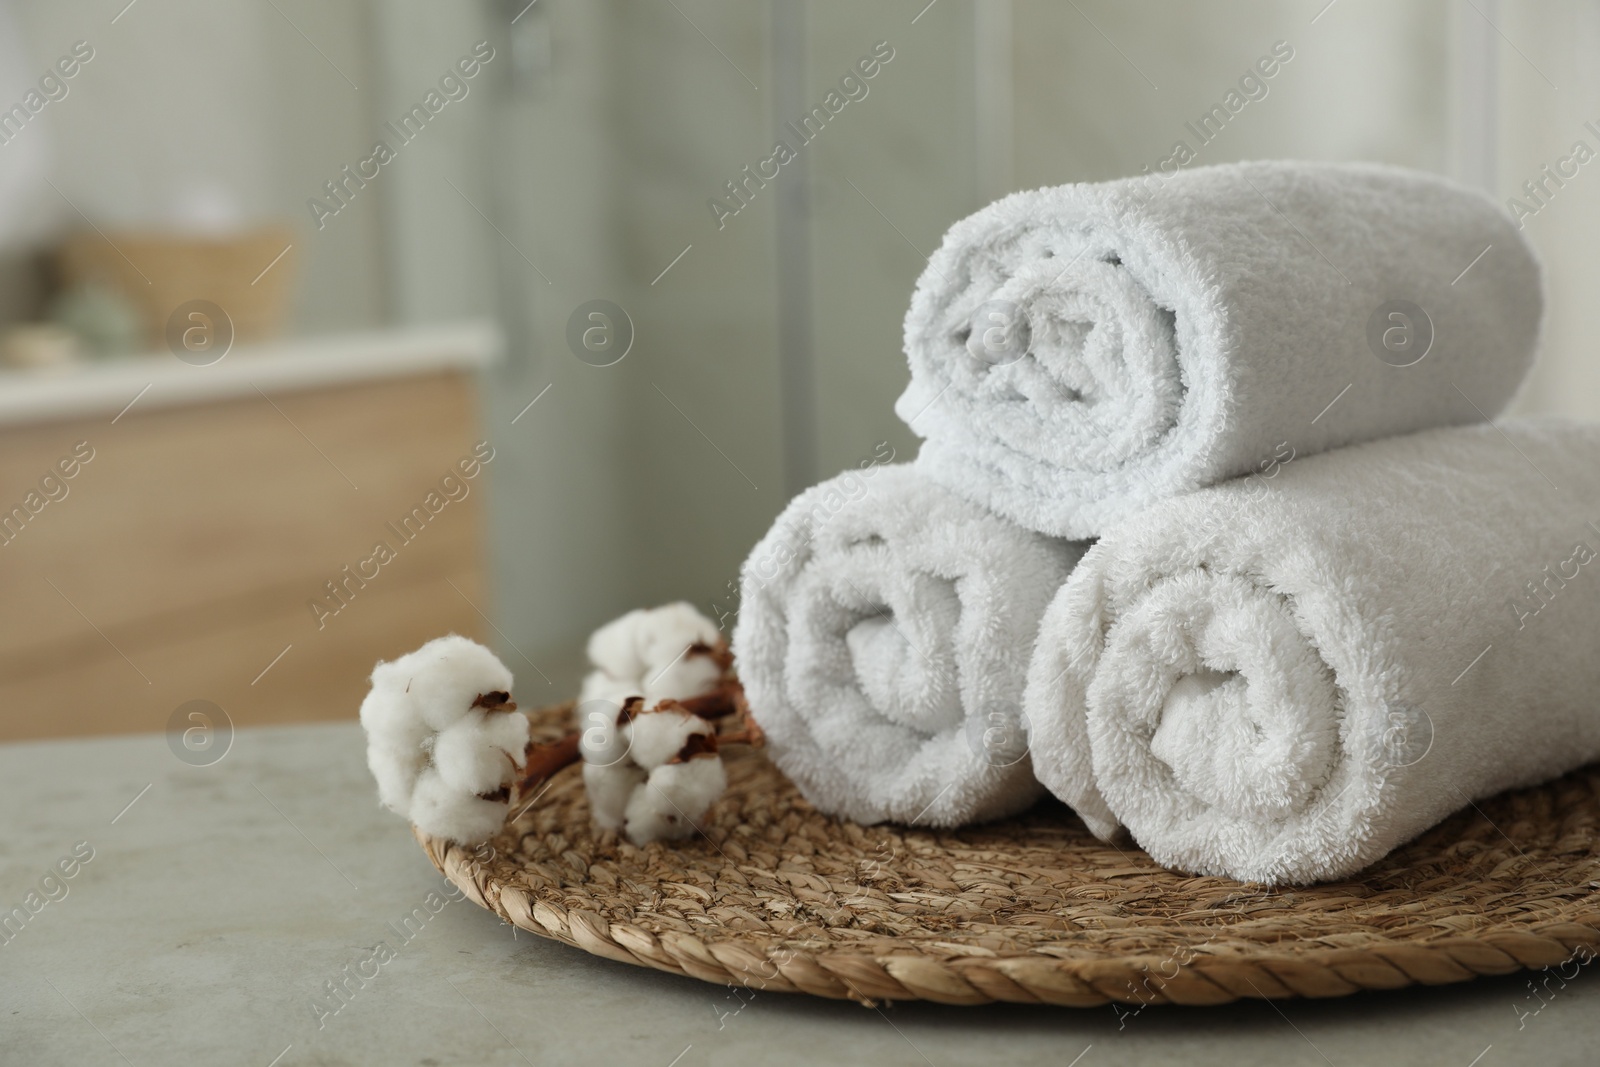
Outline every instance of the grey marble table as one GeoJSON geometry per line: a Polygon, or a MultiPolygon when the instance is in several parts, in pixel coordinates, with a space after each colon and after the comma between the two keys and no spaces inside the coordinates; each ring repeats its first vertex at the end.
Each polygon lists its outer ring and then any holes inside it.
{"type": "Polygon", "coordinates": [[[377,807],[354,723],[239,731],[225,756],[206,767],[183,763],[162,736],[0,745],[0,909],[18,908],[0,949],[0,1063],[11,1065],[493,1065],[590,1063],[661,1067],[761,1063],[866,1063],[918,1067],[997,1062],[1086,1067],[1114,1064],[1255,1065],[1555,1065],[1600,1063],[1600,978],[1588,972],[1531,992],[1528,975],[1319,1002],[1244,1003],[1219,1008],[1071,1009],[903,1004],[880,1010],[773,993],[750,994],[608,961],[515,930],[466,900],[453,900],[403,824],[377,807]]]}

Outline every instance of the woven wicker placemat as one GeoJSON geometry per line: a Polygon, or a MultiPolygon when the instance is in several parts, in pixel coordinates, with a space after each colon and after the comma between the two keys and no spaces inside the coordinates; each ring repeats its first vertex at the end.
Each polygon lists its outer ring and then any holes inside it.
{"type": "MultiPolygon", "coordinates": [[[[1159,1003],[1216,1004],[1248,997],[1339,996],[1362,990],[1445,983],[1592,958],[1600,945],[1600,765],[1538,788],[1507,793],[1468,808],[1350,881],[1279,890],[1165,871],[1133,845],[1099,843],[1066,808],[1049,801],[1022,817],[954,832],[858,825],[820,815],[758,750],[726,753],[730,786],[695,839],[640,848],[591,826],[580,771],[569,766],[488,845],[472,848],[417,835],[435,864],[473,899],[521,928],[609,958],[714,982],[869,1002],[922,999],[960,1005],[1002,1001],[1080,1006],[1159,1003]]],[[[533,713],[538,737],[565,730],[569,706],[533,713]]]]}

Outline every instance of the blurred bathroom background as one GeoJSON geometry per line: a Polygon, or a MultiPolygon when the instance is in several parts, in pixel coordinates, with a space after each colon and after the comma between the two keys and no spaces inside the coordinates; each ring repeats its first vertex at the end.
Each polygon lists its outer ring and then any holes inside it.
{"type": "Polygon", "coordinates": [[[738,564],[792,492],[848,466],[917,450],[890,408],[906,379],[899,327],[914,282],[949,224],[1009,190],[1138,174],[1190,144],[1197,164],[1266,157],[1382,161],[1451,174],[1531,208],[1525,226],[1548,266],[1549,310],[1542,361],[1520,409],[1600,416],[1600,368],[1588,336],[1600,265],[1600,167],[1574,157],[1577,141],[1600,149],[1600,0],[933,0],[74,0],[0,0],[0,127],[0,509],[12,518],[0,542],[0,738],[173,729],[200,707],[237,725],[353,716],[371,665],[450,629],[484,638],[507,660],[524,704],[561,701],[574,690],[588,631],[629,608],[683,598],[732,625],[738,564]],[[809,140],[773,174],[774,143],[810,113],[809,140]],[[1234,89],[1246,102],[1201,143],[1199,119],[1234,89]]]}

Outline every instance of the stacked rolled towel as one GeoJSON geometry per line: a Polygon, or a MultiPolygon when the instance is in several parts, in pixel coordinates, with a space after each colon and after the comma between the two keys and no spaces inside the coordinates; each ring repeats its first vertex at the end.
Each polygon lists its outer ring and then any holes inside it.
{"type": "Polygon", "coordinates": [[[1249,472],[1286,439],[1302,455],[1398,433],[1483,419],[1504,408],[1531,363],[1542,308],[1538,265],[1509,218],[1486,196],[1429,175],[1376,165],[1273,162],[1201,167],[1176,174],[1014,193],[952,227],[917,285],[904,327],[912,377],[895,410],[926,441],[916,462],[936,481],[1034,530],[1070,538],[1092,538],[1160,498],[1249,472]]]}
{"type": "Polygon", "coordinates": [[[1238,481],[1161,502],[1096,543],[1051,605],[1042,625],[1025,702],[1035,771],[1104,838],[1122,824],[1159,863],[1186,870],[1270,883],[1301,883],[1351,874],[1475,798],[1553,777],[1600,756],[1600,571],[1600,427],[1537,420],[1424,431],[1288,463],[1266,491],[1238,481]]]}
{"type": "Polygon", "coordinates": [[[1534,421],[1488,426],[1527,375],[1543,315],[1539,265],[1509,219],[1485,196],[1431,176],[1380,166],[1256,162],[1015,194],[955,225],[919,282],[905,326],[912,380],[895,409],[926,442],[913,466],[882,471],[868,493],[835,505],[836,483],[798,497],[746,564],[735,650],[755,717],[767,728],[777,762],[821,809],[852,818],[947,825],[1015,812],[1034,797],[1025,767],[1105,839],[1125,828],[1161,864],[1184,870],[1272,883],[1299,883],[1350,875],[1479,796],[1547,779],[1600,756],[1599,576],[1587,573],[1600,545],[1600,428],[1534,421]],[[971,737],[990,721],[1027,730],[1026,754],[975,760],[971,737]],[[1015,669],[1035,639],[1018,716],[1015,669]],[[1099,537],[1085,556],[1067,540],[1099,537]]]}
{"type": "Polygon", "coordinates": [[[936,486],[911,467],[899,464],[849,472],[796,496],[745,563],[733,646],[740,678],[775,762],[821,810],[869,824],[885,820],[944,827],[1022,811],[1043,793],[1029,765],[1020,713],[1023,686],[1039,618],[1083,550],[1080,546],[1029,533],[936,486]]]}

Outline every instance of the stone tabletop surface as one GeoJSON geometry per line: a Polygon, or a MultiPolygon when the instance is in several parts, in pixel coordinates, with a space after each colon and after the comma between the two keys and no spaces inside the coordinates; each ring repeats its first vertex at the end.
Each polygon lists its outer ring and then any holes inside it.
{"type": "Polygon", "coordinates": [[[351,723],[237,731],[220,759],[217,745],[201,758],[159,735],[0,745],[0,913],[12,914],[0,944],[0,1065],[38,1065],[539,1065],[602,1063],[651,1066],[860,1063],[917,1067],[996,1063],[1088,1067],[1107,1065],[1432,1065],[1490,1067],[1600,1063],[1600,977],[1520,974],[1445,987],[1365,994],[1328,1001],[1248,1002],[1216,1008],[956,1008],[914,1002],[877,1009],[775,993],[752,994],[617,963],[518,931],[448,889],[400,821],[378,807],[365,767],[359,727],[351,723]]]}

